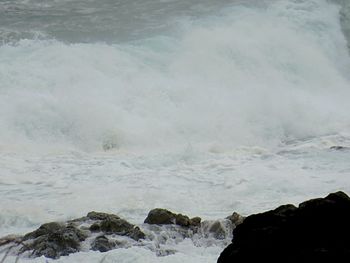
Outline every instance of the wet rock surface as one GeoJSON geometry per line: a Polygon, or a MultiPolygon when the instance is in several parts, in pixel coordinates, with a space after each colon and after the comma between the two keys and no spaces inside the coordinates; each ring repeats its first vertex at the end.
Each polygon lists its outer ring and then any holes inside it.
{"type": "Polygon", "coordinates": [[[91,211],[93,212],[89,212],[86,217],[92,220],[104,220],[111,219],[109,220],[113,219],[117,220],[121,218],[120,217],[114,214],[110,214],[106,213],[91,211]]]}
{"type": "Polygon", "coordinates": [[[297,207],[293,205],[283,205],[274,210],[259,214],[249,216],[239,225],[233,231],[233,238],[232,242],[221,254],[217,263],[239,262],[253,262],[257,260],[263,262],[348,262],[350,255],[350,199],[344,192],[337,192],[331,194],[324,198],[313,199],[302,203],[297,207]]]}
{"type": "Polygon", "coordinates": [[[80,247],[80,242],[84,241],[87,237],[85,233],[77,228],[71,224],[62,224],[55,222],[44,224],[34,231],[25,235],[23,238],[23,244],[26,244],[21,248],[21,252],[32,251],[32,255],[37,256],[44,256],[50,258],[58,258],[61,256],[65,256],[79,251],[80,247]]]}
{"type": "Polygon", "coordinates": [[[38,257],[43,256],[54,259],[74,253],[82,251],[82,245],[85,241],[91,243],[91,249],[105,252],[115,248],[117,243],[113,238],[115,236],[122,236],[128,239],[135,241],[145,238],[145,235],[140,228],[113,214],[102,213],[98,212],[89,212],[87,216],[71,220],[63,223],[57,222],[52,222],[41,225],[38,229],[23,236],[12,240],[8,238],[3,238],[0,245],[9,245],[7,244],[17,245],[16,253],[20,255],[25,255],[31,257],[38,257]]]}
{"type": "Polygon", "coordinates": [[[165,209],[157,208],[150,211],[143,224],[137,226],[116,215],[92,211],[83,217],[63,222],[53,222],[44,224],[34,231],[22,236],[9,235],[0,239],[0,247],[4,252],[7,248],[13,255],[24,257],[43,257],[56,259],[77,252],[90,250],[102,252],[120,248],[129,248],[135,246],[151,250],[158,256],[167,256],[176,253],[174,246],[188,238],[195,246],[227,246],[218,259],[218,263],[266,261],[271,262],[348,262],[343,260],[350,257],[350,199],[343,191],[330,194],[324,198],[313,199],[302,203],[297,207],[290,204],[281,206],[275,209],[264,213],[252,215],[245,218],[235,212],[224,219],[212,220],[203,220],[198,217],[191,218],[186,215],[178,214],[165,209]]]}
{"type": "Polygon", "coordinates": [[[22,236],[7,236],[0,239],[0,246],[5,251],[7,247],[13,255],[24,257],[44,257],[54,259],[81,251],[86,251],[90,250],[104,252],[114,249],[123,248],[128,248],[134,246],[143,247],[152,251],[158,256],[167,256],[177,252],[173,249],[174,245],[190,238],[195,244],[209,246],[216,242],[227,245],[232,237],[232,231],[235,225],[234,222],[228,219],[202,221],[200,217],[195,217],[191,218],[185,215],[174,213],[165,209],[156,208],[150,211],[146,219],[144,224],[137,226],[114,214],[105,213],[92,211],[83,217],[63,222],[52,222],[41,225],[39,228],[22,236]]]}
{"type": "Polygon", "coordinates": [[[164,225],[168,225],[173,224],[181,226],[186,227],[194,226],[195,227],[200,225],[201,219],[200,217],[196,217],[192,219],[185,215],[180,214],[176,214],[165,209],[157,208],[152,210],[151,210],[148,215],[144,222],[144,223],[151,224],[164,225]]]}
{"type": "Polygon", "coordinates": [[[106,252],[113,249],[116,245],[115,243],[110,241],[106,236],[103,235],[101,236],[96,237],[91,246],[92,251],[93,250],[102,252],[106,252]]]}

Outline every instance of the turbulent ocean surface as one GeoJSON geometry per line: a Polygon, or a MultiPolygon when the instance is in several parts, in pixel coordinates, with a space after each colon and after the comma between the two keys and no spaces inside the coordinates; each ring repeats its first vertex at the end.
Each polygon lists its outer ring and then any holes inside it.
{"type": "MultiPolygon", "coordinates": [[[[36,228],[42,223],[79,217],[92,210],[115,213],[136,224],[141,224],[151,208],[159,207],[206,219],[224,218],[234,211],[247,215],[273,208],[284,203],[297,203],[307,198],[322,196],[340,189],[350,194],[350,151],[329,149],[333,146],[350,146],[350,59],[349,55],[350,25],[350,0],[127,0],[0,0],[0,236],[12,233],[23,234],[36,228]]],[[[118,249],[102,254],[98,252],[83,252],[60,258],[57,262],[147,262],[215,262],[224,245],[214,242],[186,241],[170,245],[178,253],[161,258],[145,248],[118,249]]],[[[46,262],[44,257],[29,261],[46,262]]]]}

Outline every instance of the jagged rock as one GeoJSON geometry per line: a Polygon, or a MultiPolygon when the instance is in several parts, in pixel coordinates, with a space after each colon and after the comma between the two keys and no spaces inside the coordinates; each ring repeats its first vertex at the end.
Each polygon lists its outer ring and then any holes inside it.
{"type": "Polygon", "coordinates": [[[88,218],[92,220],[98,220],[115,219],[120,219],[120,217],[114,214],[110,214],[106,213],[92,211],[87,214],[87,218],[88,218]]]}
{"type": "Polygon", "coordinates": [[[100,227],[101,231],[102,231],[107,234],[115,234],[124,236],[128,236],[133,239],[137,241],[141,239],[145,238],[145,234],[141,231],[139,227],[136,227],[125,220],[124,219],[108,218],[106,219],[101,221],[100,227]]]}
{"type": "Polygon", "coordinates": [[[126,220],[121,219],[117,219],[107,218],[101,222],[100,227],[101,231],[102,231],[108,234],[112,234],[125,235],[130,232],[133,228],[134,226],[126,221],[126,220]]]}
{"type": "Polygon", "coordinates": [[[146,236],[145,235],[140,229],[139,227],[134,227],[127,235],[131,238],[137,241],[141,239],[145,239],[146,236]]]}
{"type": "Polygon", "coordinates": [[[51,223],[46,223],[42,225],[36,230],[27,234],[24,236],[24,240],[33,239],[37,238],[37,237],[41,236],[61,230],[64,226],[65,225],[55,222],[49,222],[51,223]]]}
{"type": "Polygon", "coordinates": [[[95,223],[93,224],[89,227],[89,230],[92,232],[97,232],[101,231],[101,228],[99,223],[95,223]]]}
{"type": "Polygon", "coordinates": [[[96,251],[105,252],[106,252],[114,248],[115,248],[116,244],[113,242],[109,241],[109,240],[106,236],[102,235],[97,237],[96,238],[93,242],[91,246],[91,249],[96,251]]]}
{"type": "Polygon", "coordinates": [[[235,212],[233,214],[225,218],[231,221],[234,226],[237,226],[241,224],[241,222],[242,224],[245,218],[239,214],[235,212]]]}
{"type": "MultiPolygon", "coordinates": [[[[175,253],[175,250],[169,249],[169,245],[176,244],[190,238],[194,242],[200,244],[199,239],[203,237],[202,229],[201,218],[195,217],[191,219],[187,215],[176,214],[164,209],[155,209],[150,212],[149,217],[144,221],[151,223],[143,225],[144,232],[140,228],[113,214],[97,212],[89,212],[86,216],[68,221],[64,223],[54,222],[43,224],[36,230],[21,237],[8,236],[0,239],[0,244],[2,251],[9,251],[13,256],[28,257],[38,257],[42,256],[55,259],[75,252],[93,250],[103,252],[119,248],[129,248],[133,246],[142,246],[148,248],[159,256],[166,256],[175,253]]],[[[220,223],[214,223],[207,226],[206,235],[220,239],[227,238],[227,233],[231,233],[220,223]]],[[[208,242],[215,242],[212,238],[208,238],[208,242]]],[[[227,220],[222,220],[225,221],[232,225],[231,221],[227,220]]]]}
{"type": "Polygon", "coordinates": [[[287,263],[304,262],[347,262],[343,259],[349,259],[350,255],[350,244],[349,240],[350,234],[350,199],[344,192],[339,192],[328,195],[326,198],[321,198],[310,200],[300,204],[298,208],[292,205],[285,205],[271,211],[247,217],[242,224],[238,225],[233,231],[233,238],[232,242],[221,254],[217,263],[239,262],[253,262],[259,260],[259,262],[283,262],[287,263]]]}
{"type": "Polygon", "coordinates": [[[61,256],[68,255],[72,253],[78,252],[80,248],[80,242],[86,239],[86,235],[82,231],[70,224],[68,225],[62,224],[55,222],[44,224],[34,231],[25,235],[23,239],[25,246],[21,247],[21,252],[30,250],[34,256],[43,256],[56,259],[61,256]]]}
{"type": "Polygon", "coordinates": [[[165,209],[157,208],[152,210],[151,210],[148,215],[144,222],[144,223],[162,225],[173,224],[185,227],[196,226],[198,226],[201,220],[199,217],[195,217],[193,222],[187,215],[177,214],[173,213],[165,209]]]}

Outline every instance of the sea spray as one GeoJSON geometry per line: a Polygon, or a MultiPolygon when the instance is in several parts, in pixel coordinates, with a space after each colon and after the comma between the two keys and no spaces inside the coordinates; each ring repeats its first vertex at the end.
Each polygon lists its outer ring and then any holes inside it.
{"type": "Polygon", "coordinates": [[[51,147],[94,151],[123,148],[169,149],[190,144],[200,148],[207,148],[211,145],[250,146],[258,145],[267,146],[278,145],[284,141],[334,133],[348,130],[349,92],[347,75],[349,62],[346,45],[339,23],[339,7],[316,1],[278,1],[266,6],[236,5],[226,7],[216,15],[182,21],[176,33],[169,32],[163,36],[155,35],[122,44],[84,43],[71,44],[56,40],[21,40],[14,44],[5,44],[0,47],[1,115],[0,119],[2,148],[7,149],[21,147],[26,149],[51,147]]]}
{"type": "MultiPolygon", "coordinates": [[[[335,191],[350,192],[349,167],[350,128],[349,123],[349,58],[346,34],[347,1],[305,0],[190,1],[180,0],[155,1],[151,0],[101,1],[67,0],[58,1],[28,0],[4,0],[0,6],[0,235],[31,232],[45,222],[66,221],[94,210],[115,213],[135,224],[141,224],[148,210],[158,207],[215,220],[237,211],[245,215],[269,210],[283,203],[296,203],[335,191]]],[[[57,262],[214,262],[223,248],[219,243],[186,239],[168,248],[178,252],[166,257],[157,257],[152,251],[139,247],[120,249],[102,254],[98,252],[86,252],[60,258],[57,262]]]]}

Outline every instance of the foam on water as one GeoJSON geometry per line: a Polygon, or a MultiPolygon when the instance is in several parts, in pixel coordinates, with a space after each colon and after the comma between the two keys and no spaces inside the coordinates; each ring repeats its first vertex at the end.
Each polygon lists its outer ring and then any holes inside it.
{"type": "Polygon", "coordinates": [[[222,11],[220,15],[194,21],[183,21],[176,35],[160,36],[125,44],[67,44],[57,41],[22,40],[14,45],[5,44],[0,48],[1,96],[1,136],[0,147],[6,150],[10,147],[33,148],[40,146],[97,151],[109,144],[124,149],[131,147],[153,149],[158,147],[167,148],[178,145],[215,143],[234,146],[245,145],[275,145],[287,139],[297,139],[349,130],[348,102],[349,92],[347,75],[349,63],[345,40],[341,32],[337,7],[310,1],[300,2],[278,1],[267,8],[237,7],[222,11]]]}
{"type": "MultiPolygon", "coordinates": [[[[349,61],[346,37],[344,2],[343,9],[326,0],[292,0],[270,1],[226,2],[194,4],[190,1],[164,1],[157,11],[155,2],[147,1],[138,10],[151,10],[142,28],[123,20],[111,20],[111,24],[124,22],[129,31],[111,35],[111,39],[94,35],[94,41],[86,40],[93,30],[77,16],[69,20],[68,3],[79,4],[75,14],[96,15],[96,6],[88,8],[86,1],[31,1],[6,2],[6,10],[18,10],[25,18],[26,4],[34,4],[29,15],[38,14],[39,5],[48,18],[55,20],[45,28],[37,26],[37,19],[27,21],[33,28],[0,27],[0,37],[7,38],[0,48],[0,235],[27,232],[44,222],[79,217],[92,210],[116,213],[137,224],[141,223],[151,208],[162,207],[193,216],[201,216],[206,219],[222,218],[236,211],[246,215],[272,208],[282,203],[296,203],[337,190],[350,191],[349,151],[334,151],[329,148],[335,145],[350,146],[349,61]],[[66,25],[79,19],[83,34],[60,31],[53,15],[67,18],[66,25]],[[165,25],[156,27],[158,17],[165,25]]],[[[171,256],[157,258],[154,253],[142,248],[122,249],[103,254],[94,252],[80,253],[63,258],[58,262],[96,262],[105,258],[105,262],[214,262],[223,245],[198,246],[187,240],[173,246],[179,252],[171,256]]],[[[103,19],[97,16],[97,28],[103,19]]],[[[6,16],[8,24],[14,19],[6,16]]],[[[109,7],[107,0],[101,6],[109,7]]],[[[43,262],[42,258],[33,261],[43,262]]]]}

